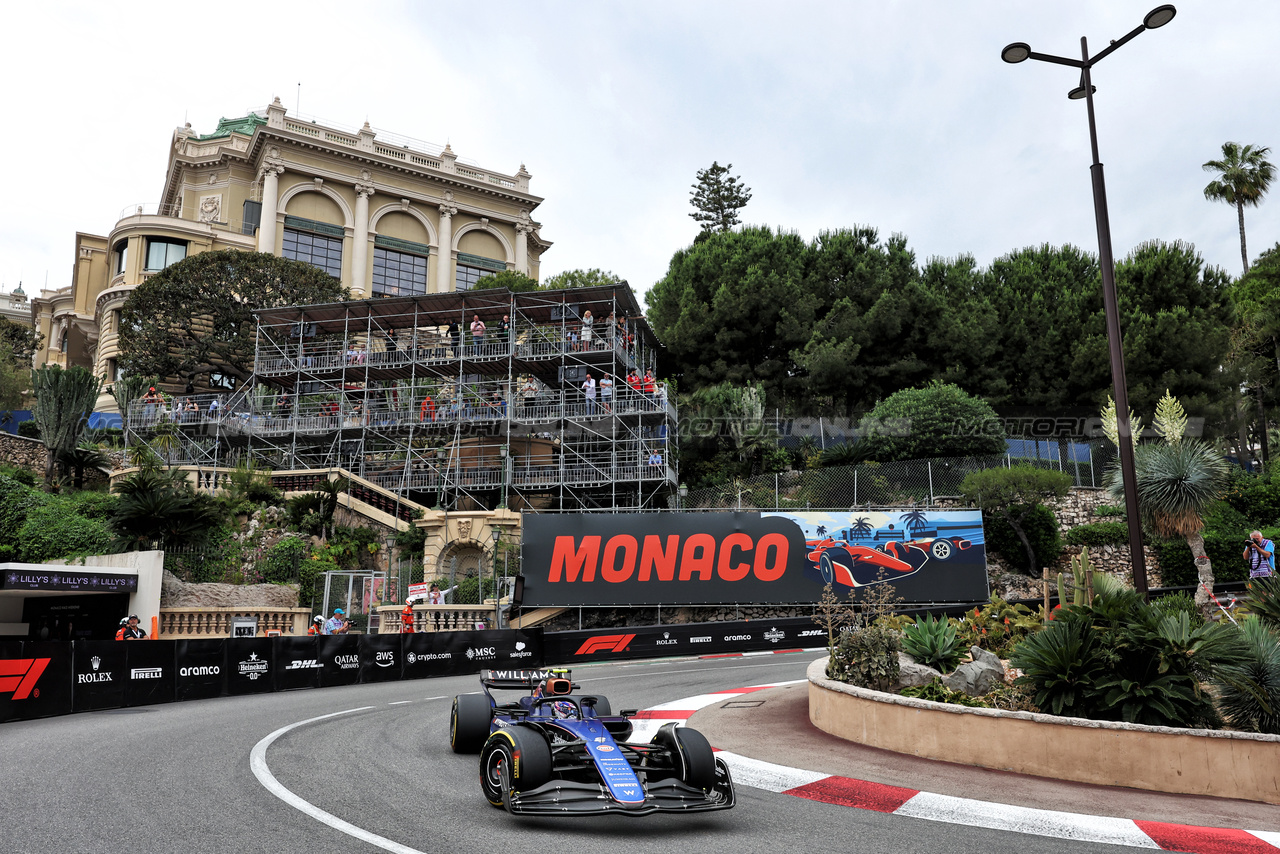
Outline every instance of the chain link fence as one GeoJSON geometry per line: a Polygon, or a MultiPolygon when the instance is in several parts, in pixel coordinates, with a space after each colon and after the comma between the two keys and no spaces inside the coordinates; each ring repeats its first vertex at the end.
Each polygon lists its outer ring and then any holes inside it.
{"type": "Polygon", "coordinates": [[[958,497],[960,485],[969,472],[993,468],[1026,465],[1065,472],[1073,477],[1075,487],[1102,487],[1116,459],[1115,448],[1104,442],[1060,444],[1041,443],[1036,448],[1036,456],[1015,456],[1008,454],[995,456],[948,458],[863,464],[770,474],[739,479],[713,487],[691,491],[682,499],[675,499],[683,509],[752,510],[834,510],[865,506],[929,505],[958,497]]]}

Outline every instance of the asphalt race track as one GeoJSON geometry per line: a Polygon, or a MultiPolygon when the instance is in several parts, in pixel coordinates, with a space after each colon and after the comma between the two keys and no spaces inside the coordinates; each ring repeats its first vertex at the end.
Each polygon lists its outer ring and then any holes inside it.
{"type": "MultiPolygon", "coordinates": [[[[96,712],[35,721],[0,724],[0,746],[9,783],[0,801],[6,852],[175,852],[310,854],[320,851],[373,852],[630,852],[679,851],[733,854],[788,854],[792,852],[1062,852],[1134,850],[974,828],[840,807],[739,785],[736,809],[702,815],[519,820],[487,805],[479,790],[477,757],[453,755],[448,746],[448,714],[453,694],[478,690],[478,677],[471,676],[278,693],[96,712]]],[[[613,708],[642,708],[703,693],[803,678],[813,653],[710,660],[671,660],[592,665],[574,670],[585,691],[607,695],[613,708]]]]}

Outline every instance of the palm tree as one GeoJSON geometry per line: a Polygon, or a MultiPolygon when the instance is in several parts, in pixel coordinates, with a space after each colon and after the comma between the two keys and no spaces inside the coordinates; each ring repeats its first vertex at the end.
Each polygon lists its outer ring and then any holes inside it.
{"type": "Polygon", "coordinates": [[[1205,197],[1212,201],[1224,201],[1237,207],[1242,259],[1244,274],[1249,271],[1244,222],[1244,207],[1248,205],[1256,207],[1269,188],[1274,172],[1272,164],[1264,158],[1270,153],[1269,147],[1258,147],[1227,142],[1222,145],[1223,159],[1209,161],[1203,164],[1203,170],[1218,173],[1220,177],[1207,185],[1204,190],[1205,197]]]}
{"type": "MultiPolygon", "coordinates": [[[[1135,483],[1142,522],[1154,533],[1166,539],[1185,538],[1195,560],[1199,583],[1195,598],[1202,610],[1209,608],[1209,594],[1214,582],[1213,567],[1204,547],[1203,514],[1222,496],[1228,480],[1229,464],[1213,447],[1200,441],[1182,441],[1174,443],[1165,442],[1140,445],[1134,451],[1135,483]]],[[[1121,472],[1118,467],[1110,473],[1109,491],[1116,500],[1123,501],[1124,491],[1121,472]]]]}

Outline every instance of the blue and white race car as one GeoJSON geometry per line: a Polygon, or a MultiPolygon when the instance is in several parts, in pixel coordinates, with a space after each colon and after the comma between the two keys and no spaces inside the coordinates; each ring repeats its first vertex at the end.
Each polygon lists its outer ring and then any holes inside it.
{"type": "Polygon", "coordinates": [[[715,756],[706,738],[694,730],[668,722],[657,731],[651,742],[631,742],[633,709],[612,716],[607,698],[596,695],[575,695],[569,670],[489,671],[481,671],[482,693],[456,695],[451,711],[450,743],[454,753],[480,753],[480,780],[483,793],[491,804],[519,815],[580,815],[616,812],[636,816],[657,812],[697,812],[732,808],[736,798],[728,767],[715,756]],[[493,690],[522,690],[528,693],[513,702],[498,703],[493,690]]]}

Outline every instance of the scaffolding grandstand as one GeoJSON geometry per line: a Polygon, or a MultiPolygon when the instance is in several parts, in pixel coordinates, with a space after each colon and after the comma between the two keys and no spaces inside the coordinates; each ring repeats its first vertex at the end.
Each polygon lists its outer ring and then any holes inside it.
{"type": "Polygon", "coordinates": [[[131,403],[125,419],[130,440],[144,442],[165,464],[215,472],[246,462],[273,470],[277,482],[288,473],[341,469],[390,494],[420,506],[456,510],[643,510],[667,505],[676,485],[677,411],[665,383],[656,378],[658,344],[629,286],[622,284],[550,291],[514,292],[498,288],[269,309],[257,312],[254,376],[234,392],[170,397],[149,396],[131,403]]]}

